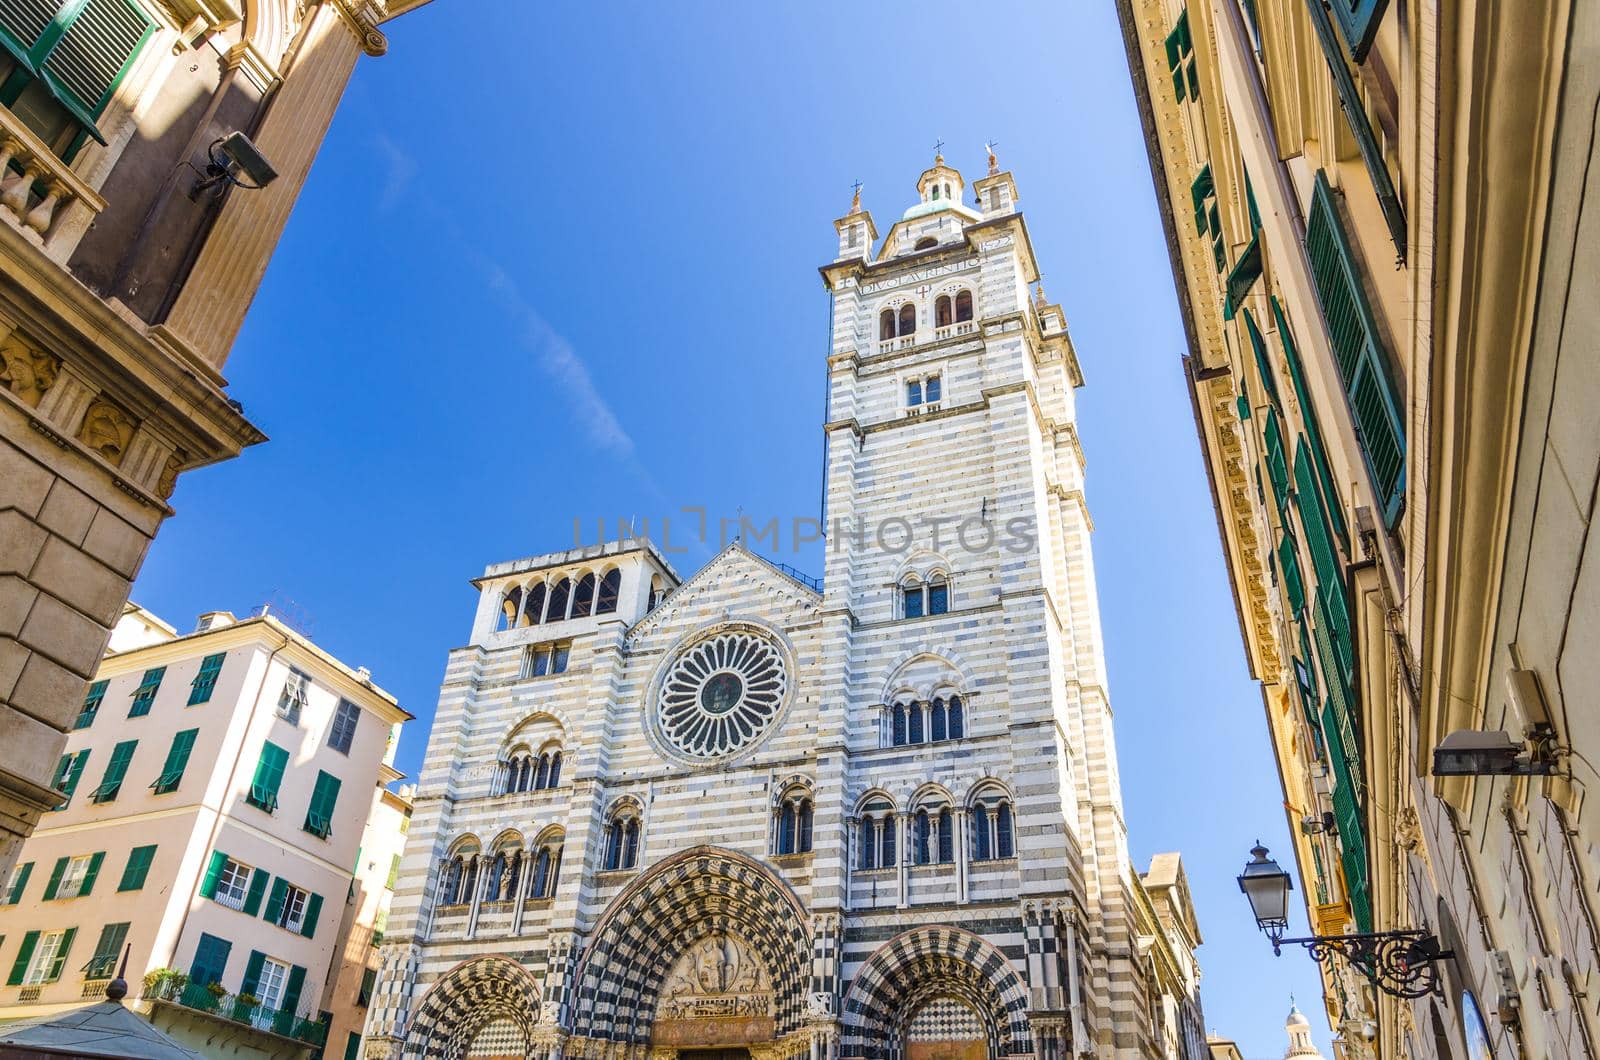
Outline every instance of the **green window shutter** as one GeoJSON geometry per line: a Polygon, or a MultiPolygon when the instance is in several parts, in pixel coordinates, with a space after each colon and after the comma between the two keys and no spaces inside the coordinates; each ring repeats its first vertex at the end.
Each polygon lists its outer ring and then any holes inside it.
{"type": "Polygon", "coordinates": [[[180,784],[198,734],[198,729],[188,729],[176,733],[161,772],[151,786],[156,794],[168,793],[176,789],[180,784]]]}
{"type": "Polygon", "coordinates": [[[288,882],[280,876],[274,883],[264,916],[270,922],[276,922],[281,915],[287,896],[288,882]]]}
{"type": "Polygon", "coordinates": [[[1192,47],[1188,24],[1187,11],[1181,13],[1165,41],[1165,49],[1177,101],[1183,102],[1188,94],[1183,64],[1192,47]]]}
{"type": "Polygon", "coordinates": [[[166,667],[151,668],[145,672],[138,687],[135,691],[128,717],[141,717],[147,715],[160,686],[166,667]]]}
{"type": "Polygon", "coordinates": [[[238,993],[254,995],[258,986],[266,955],[260,951],[252,950],[249,955],[244,975],[238,993]]]}
{"type": "Polygon", "coordinates": [[[69,806],[85,767],[89,753],[88,748],[77,752],[71,752],[62,756],[60,760],[51,785],[64,793],[67,797],[52,809],[60,811],[69,806]]]}
{"type": "Polygon", "coordinates": [[[269,813],[274,812],[278,805],[278,794],[288,759],[288,750],[266,741],[263,746],[247,801],[269,813]]]}
{"type": "Polygon", "coordinates": [[[1224,307],[1224,320],[1232,320],[1249,291],[1262,273],[1263,265],[1263,253],[1258,232],[1241,253],[1225,282],[1226,297],[1224,307]]]}
{"type": "Polygon", "coordinates": [[[1375,37],[1386,9],[1388,0],[1331,0],[1329,6],[1335,16],[1352,60],[1358,64],[1363,62],[1375,37]]]}
{"type": "Polygon", "coordinates": [[[1343,576],[1329,534],[1324,506],[1320,504],[1308,445],[1303,435],[1297,442],[1294,467],[1296,506],[1300,514],[1318,583],[1336,588],[1342,588],[1343,576]]]}
{"type": "Polygon", "coordinates": [[[84,968],[85,977],[89,979],[109,978],[115,973],[117,960],[131,925],[127,922],[104,925],[93,955],[84,968]]]}
{"type": "Polygon", "coordinates": [[[1364,823],[1360,802],[1346,744],[1335,715],[1334,702],[1330,699],[1324,713],[1324,732],[1330,751],[1329,757],[1334,775],[1333,804],[1347,895],[1360,931],[1366,932],[1372,929],[1364,823]]]}
{"type": "Polygon", "coordinates": [[[368,968],[364,970],[358,994],[357,1004],[363,1006],[368,1005],[372,997],[376,979],[376,969],[368,968]]]}
{"type": "Polygon", "coordinates": [[[27,968],[36,947],[41,932],[33,929],[25,934],[17,956],[7,981],[7,985],[20,985],[26,974],[27,968]]]}
{"type": "Polygon", "coordinates": [[[18,904],[24,894],[34,863],[30,861],[19,866],[13,877],[11,887],[5,898],[5,904],[10,905],[18,904]]]}
{"type": "Polygon", "coordinates": [[[386,888],[392,891],[395,887],[398,879],[401,861],[401,855],[396,854],[392,856],[391,865],[386,883],[386,888]]]}
{"type": "Polygon", "coordinates": [[[259,911],[263,895],[271,874],[259,868],[252,871],[242,911],[250,916],[255,916],[259,911]]]}
{"type": "Polygon", "coordinates": [[[322,895],[311,893],[308,898],[300,933],[305,937],[313,937],[323,903],[322,895]]]}
{"type": "Polygon", "coordinates": [[[1318,172],[1307,222],[1306,245],[1319,298],[1361,446],[1387,525],[1392,528],[1400,513],[1405,489],[1405,438],[1401,406],[1354,256],[1323,171],[1318,172]]]}
{"type": "Polygon", "coordinates": [[[286,986],[278,1007],[280,1011],[292,1013],[298,1009],[306,975],[306,968],[296,965],[291,965],[287,978],[286,986]]]}
{"type": "Polygon", "coordinates": [[[1191,185],[1191,192],[1197,230],[1202,236],[1208,232],[1207,218],[1207,200],[1213,197],[1215,193],[1214,180],[1209,162],[1200,171],[1191,185]]]}
{"type": "Polygon", "coordinates": [[[90,687],[83,706],[73,726],[74,730],[86,729],[92,724],[104,697],[108,683],[105,679],[93,683],[90,687]]]}
{"type": "Polygon", "coordinates": [[[1248,309],[1243,309],[1242,314],[1248,339],[1250,343],[1257,368],[1265,390],[1275,405],[1280,402],[1275,375],[1268,356],[1265,343],[1257,325],[1248,309]]]}
{"type": "Polygon", "coordinates": [[[75,939],[77,928],[73,927],[65,930],[60,946],[45,977],[45,982],[54,982],[58,980],[65,965],[72,945],[75,939]]]}
{"type": "Polygon", "coordinates": [[[319,772],[304,826],[305,830],[326,839],[331,833],[334,810],[341,783],[339,779],[324,771],[319,772]]]}
{"type": "MultiPolygon", "coordinates": [[[[148,845],[135,848],[131,850],[122,876],[118,886],[118,892],[140,890],[144,885],[156,851],[157,845],[148,845]]],[[[213,879],[213,890],[216,883],[213,879]]]]}
{"type": "Polygon", "coordinates": [[[105,852],[96,852],[90,857],[83,880],[78,893],[79,897],[89,896],[96,881],[105,856],[105,852]]]}
{"type": "Polygon", "coordinates": [[[70,859],[64,856],[57,859],[53,867],[51,875],[44,892],[43,899],[47,901],[55,899],[62,877],[70,859]]]}
{"type": "Polygon", "coordinates": [[[137,745],[137,740],[121,741],[114,747],[111,760],[100,784],[91,795],[91,800],[97,804],[113,801],[119,792],[137,745]]]}
{"type": "Polygon", "coordinates": [[[193,681],[187,703],[188,706],[198,705],[209,701],[212,695],[227,653],[214,653],[203,658],[198,674],[193,681]]]}
{"type": "Polygon", "coordinates": [[[220,982],[224,975],[231,948],[231,942],[202,932],[190,970],[190,983],[200,986],[220,982]]]}
{"type": "Polygon", "coordinates": [[[228,859],[226,854],[219,850],[213,850],[199,892],[201,897],[209,899],[214,897],[220,875],[228,859]]]}
{"type": "MultiPolygon", "coordinates": [[[[57,22],[69,22],[38,68],[56,95],[97,139],[105,142],[94,124],[129,69],[141,48],[155,31],[155,23],[131,0],[78,0],[77,10],[69,18],[57,17],[57,22]]],[[[64,10],[72,9],[74,0],[69,0],[64,10]]]]}
{"type": "Polygon", "coordinates": [[[1336,535],[1342,544],[1349,544],[1339,493],[1334,488],[1315,408],[1312,404],[1304,376],[1304,369],[1280,303],[1274,295],[1270,301],[1276,327],[1306,431],[1324,502],[1336,535]]]}
{"type": "Polygon", "coordinates": [[[344,1060],[360,1060],[361,1033],[358,1031],[352,1031],[348,1033],[347,1042],[344,1052],[344,1060]]]}
{"type": "Polygon", "coordinates": [[[1295,614],[1303,612],[1306,602],[1304,583],[1300,568],[1295,540],[1285,532],[1278,550],[1278,559],[1281,576],[1288,599],[1295,614]]]}
{"type": "Polygon", "coordinates": [[[1269,408],[1263,433],[1266,446],[1266,453],[1270,480],[1273,488],[1276,505],[1279,511],[1283,511],[1288,499],[1289,479],[1282,434],[1275,411],[1269,408]]]}

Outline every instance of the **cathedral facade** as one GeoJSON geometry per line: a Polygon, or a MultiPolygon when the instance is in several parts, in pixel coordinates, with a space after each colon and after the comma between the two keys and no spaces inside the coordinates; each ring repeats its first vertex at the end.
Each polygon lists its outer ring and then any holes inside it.
{"type": "Polygon", "coordinates": [[[484,571],[470,641],[450,653],[366,1031],[367,1057],[858,1057],[876,1060],[1184,1056],[1204,1046],[1192,949],[1200,939],[1175,857],[1148,893],[1128,859],[1073,401],[1082,379],[1060,307],[1046,302],[1013,179],[990,159],[989,173],[971,188],[941,159],[918,180],[918,200],[882,239],[858,199],[837,222],[839,256],[820,271],[833,304],[827,437],[825,578],[817,585],[735,541],[687,581],[642,537],[495,565],[484,571]]]}

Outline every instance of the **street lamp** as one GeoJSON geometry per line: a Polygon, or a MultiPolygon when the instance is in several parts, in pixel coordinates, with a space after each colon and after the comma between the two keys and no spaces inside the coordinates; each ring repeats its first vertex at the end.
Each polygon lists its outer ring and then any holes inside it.
{"type": "Polygon", "coordinates": [[[1453,951],[1442,951],[1436,936],[1417,930],[1283,938],[1288,925],[1289,891],[1293,889],[1290,875],[1268,856],[1269,850],[1258,842],[1237,882],[1249,901],[1258,926],[1271,939],[1274,955],[1281,955],[1282,945],[1303,945],[1313,959],[1326,966],[1337,953],[1363,973],[1378,989],[1395,997],[1420,998],[1432,993],[1438,978],[1437,962],[1454,957],[1453,951]]]}

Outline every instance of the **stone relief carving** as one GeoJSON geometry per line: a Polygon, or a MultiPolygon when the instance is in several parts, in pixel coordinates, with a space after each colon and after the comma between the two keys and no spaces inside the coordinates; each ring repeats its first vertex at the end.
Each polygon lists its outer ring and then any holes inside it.
{"type": "Polygon", "coordinates": [[[120,464],[137,426],[136,421],[124,410],[102,397],[95,400],[89,407],[77,437],[112,464],[120,464]]]}
{"type": "Polygon", "coordinates": [[[178,475],[187,459],[187,454],[180,449],[167,459],[156,485],[156,492],[159,497],[164,500],[170,499],[174,491],[178,475]]]}
{"type": "Polygon", "coordinates": [[[722,1016],[767,1016],[772,1011],[772,989],[764,965],[743,941],[731,935],[715,935],[702,940],[680,958],[665,982],[658,1008],[658,1017],[670,1019],[688,1019],[722,1016]]]}
{"type": "Polygon", "coordinates": [[[59,372],[60,360],[29,342],[18,333],[13,332],[0,346],[0,383],[29,407],[37,407],[44,394],[54,383],[59,372]]]}

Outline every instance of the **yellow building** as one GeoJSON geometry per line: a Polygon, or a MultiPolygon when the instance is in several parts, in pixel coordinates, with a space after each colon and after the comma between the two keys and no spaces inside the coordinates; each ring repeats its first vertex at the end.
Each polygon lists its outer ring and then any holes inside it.
{"type": "Polygon", "coordinates": [[[101,998],[125,949],[131,1004],[166,1034],[207,1056],[218,1034],[231,1038],[243,1056],[300,1057],[342,1029],[330,1047],[341,1051],[366,1016],[358,998],[364,973],[376,960],[371,934],[386,902],[410,802],[383,789],[400,776],[391,766],[405,712],[364,671],[348,667],[269,614],[237,620],[224,611],[203,615],[195,632],[181,636],[147,612],[131,607],[95,680],[81,706],[52,781],[65,796],[25,843],[0,899],[0,1020],[50,1015],[101,998]]]}
{"type": "Polygon", "coordinates": [[[1391,997],[1337,958],[1324,966],[1327,1008],[1342,1056],[1595,1056],[1596,1048],[1595,815],[1583,808],[1583,783],[1600,783],[1600,720],[1584,708],[1600,681],[1600,593],[1589,562],[1600,444],[1589,410],[1600,393],[1594,348],[1596,239],[1586,189],[1593,154],[1600,13],[1572,2],[1412,4],[1379,0],[1117,0],[1189,343],[1185,365],[1250,667],[1260,681],[1313,932],[1421,930],[1456,955],[1435,965],[1441,988],[1415,1000],[1391,997]],[[1433,775],[1434,752],[1448,734],[1506,731],[1506,768],[1577,773],[1576,779],[1433,775]]]}
{"type": "Polygon", "coordinates": [[[152,538],[165,517],[178,475],[232,457],[264,437],[229,396],[222,372],[229,350],[357,59],[387,47],[379,25],[424,0],[37,0],[0,6],[0,730],[9,753],[0,758],[0,875],[11,871],[21,842],[55,801],[49,773],[152,538]]]}

